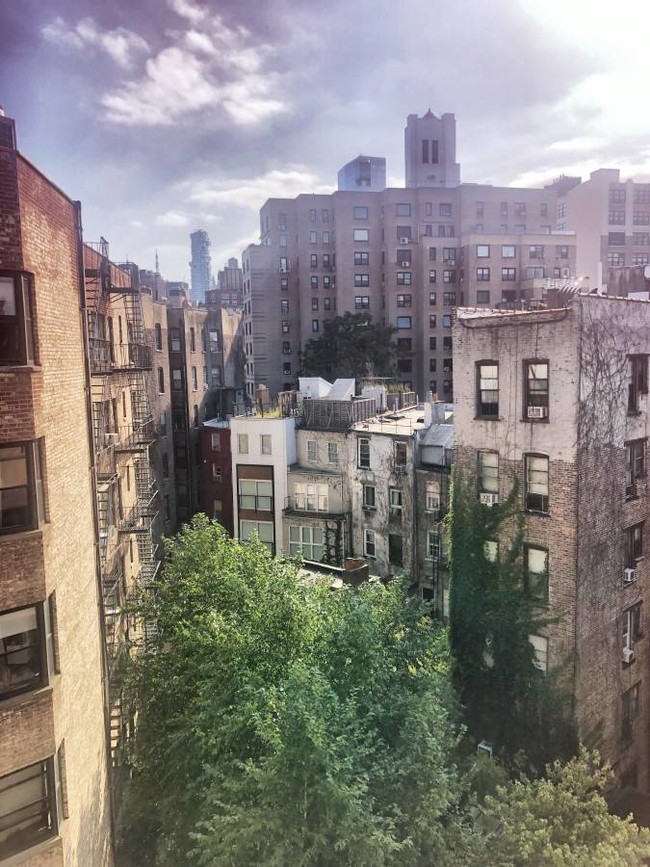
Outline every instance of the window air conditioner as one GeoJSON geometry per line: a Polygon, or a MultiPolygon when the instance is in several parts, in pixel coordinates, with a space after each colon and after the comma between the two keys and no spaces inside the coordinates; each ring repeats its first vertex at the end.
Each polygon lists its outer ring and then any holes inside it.
{"type": "Polygon", "coordinates": [[[439,498],[430,498],[426,511],[431,512],[438,512],[440,509],[440,502],[439,498]]]}
{"type": "Polygon", "coordinates": [[[623,663],[627,664],[631,663],[635,657],[634,650],[630,647],[627,646],[623,648],[623,663]]]}
{"type": "Polygon", "coordinates": [[[491,760],[493,753],[493,744],[490,743],[482,739],[477,746],[477,753],[487,755],[491,760]]]}
{"type": "Polygon", "coordinates": [[[546,407],[536,406],[527,406],[527,417],[530,419],[541,419],[547,417],[548,412],[546,407]]]}
{"type": "Polygon", "coordinates": [[[407,236],[404,236],[399,238],[399,242],[400,244],[407,245],[411,243],[411,238],[407,236]]]}
{"type": "Polygon", "coordinates": [[[401,261],[400,263],[400,267],[405,268],[409,268],[411,264],[410,261],[401,261]]]}
{"type": "Polygon", "coordinates": [[[105,438],[107,446],[115,446],[119,444],[119,433],[115,432],[105,433],[105,438]]]}
{"type": "Polygon", "coordinates": [[[479,495],[479,502],[484,505],[491,507],[498,504],[499,500],[499,496],[495,493],[491,493],[481,492],[479,495]]]}
{"type": "Polygon", "coordinates": [[[636,569],[628,567],[624,569],[624,584],[628,584],[633,583],[636,579],[636,569]]]}

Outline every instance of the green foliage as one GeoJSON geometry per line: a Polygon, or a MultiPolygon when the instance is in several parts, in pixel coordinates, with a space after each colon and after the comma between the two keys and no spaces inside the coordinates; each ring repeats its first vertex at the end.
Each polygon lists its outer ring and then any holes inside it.
{"type": "Polygon", "coordinates": [[[516,483],[506,503],[492,508],[481,505],[456,474],[453,481],[451,510],[448,520],[450,543],[450,641],[454,658],[454,674],[464,708],[469,731],[475,738],[491,741],[509,763],[523,762],[539,771],[550,761],[558,757],[568,758],[577,748],[571,717],[570,699],[562,680],[562,672],[543,674],[534,666],[534,650],[528,636],[537,633],[545,623],[543,612],[524,592],[522,555],[523,543],[521,515],[516,505],[518,492],[516,483]],[[492,561],[486,555],[486,542],[498,541],[498,556],[492,561]]]}
{"type": "Polygon", "coordinates": [[[611,778],[610,770],[602,766],[597,753],[591,756],[583,750],[564,766],[557,762],[547,768],[545,777],[534,780],[523,778],[498,788],[495,795],[486,797],[483,812],[486,824],[494,829],[489,835],[489,860],[476,861],[476,865],[547,865],[551,867],[619,867],[642,864],[650,853],[650,831],[640,830],[629,819],[623,820],[608,813],[607,806],[602,794],[611,778]]]}
{"type": "Polygon", "coordinates": [[[166,567],[154,599],[143,599],[139,615],[158,624],[157,644],[137,660],[132,685],[140,709],[125,841],[133,864],[175,865],[384,865],[440,863],[446,830],[440,820],[459,797],[459,783],[453,760],[457,739],[445,633],[399,583],[333,591],[301,584],[296,563],[272,558],[261,544],[241,545],[228,538],[220,526],[197,517],[169,547],[166,567]]]}
{"type": "Polygon", "coordinates": [[[393,325],[385,326],[372,323],[370,316],[363,313],[354,314],[347,312],[343,315],[324,321],[322,335],[307,342],[301,361],[301,373],[306,376],[320,376],[332,379],[340,377],[353,378],[362,378],[366,376],[389,376],[394,373],[396,349],[392,338],[397,329],[393,325]]]}

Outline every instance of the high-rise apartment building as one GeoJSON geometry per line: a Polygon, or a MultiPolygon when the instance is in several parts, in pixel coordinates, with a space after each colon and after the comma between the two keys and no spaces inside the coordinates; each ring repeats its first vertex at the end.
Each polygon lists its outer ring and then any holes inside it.
{"type": "MultiPolygon", "coordinates": [[[[540,626],[532,637],[539,669],[557,670],[573,696],[573,711],[579,736],[612,763],[620,784],[648,791],[650,776],[648,660],[648,535],[647,446],[650,303],[590,295],[576,295],[568,307],[527,312],[459,311],[454,329],[456,466],[460,478],[487,511],[498,509],[517,485],[516,507],[523,521],[523,544],[519,558],[522,586],[539,614],[540,626]]],[[[514,522],[505,522],[485,557],[504,556],[515,532],[514,522]]]]}
{"type": "Polygon", "coordinates": [[[94,382],[86,328],[87,297],[79,204],[70,200],[15,149],[14,121],[0,116],[0,427],[0,862],[35,865],[112,865],[108,709],[105,697],[107,675],[99,520],[95,498],[95,424],[89,398],[94,382]]]}
{"type": "Polygon", "coordinates": [[[421,118],[414,114],[408,116],[405,131],[405,169],[406,187],[412,188],[421,187],[433,188],[437,187],[454,188],[460,186],[460,166],[456,161],[456,123],[454,114],[446,113],[438,118],[430,110],[421,118]]]}
{"type": "Polygon", "coordinates": [[[554,190],[505,188],[470,184],[454,187],[416,187],[370,192],[336,192],[330,195],[301,195],[293,199],[269,199],[260,211],[261,242],[244,250],[244,331],[247,391],[252,398],[257,385],[265,384],[273,394],[293,387],[300,363],[299,355],[308,341],[321,335],[325,321],[349,311],[369,314],[374,321],[395,325],[399,382],[423,395],[430,391],[447,401],[453,398],[452,310],[461,304],[488,308],[498,305],[521,306],[541,297],[554,281],[563,283],[575,277],[575,238],[571,233],[553,231],[556,196],[554,190]]]}
{"type": "Polygon", "coordinates": [[[191,275],[191,299],[196,303],[205,301],[206,293],[212,289],[212,271],[210,251],[210,238],[205,230],[197,230],[190,235],[191,243],[191,259],[190,263],[191,275]]]}
{"type": "Polygon", "coordinates": [[[588,275],[592,286],[606,293],[609,269],[633,266],[644,266],[650,264],[650,183],[641,183],[631,180],[621,181],[619,169],[600,169],[591,173],[589,180],[574,185],[558,196],[556,211],[556,229],[575,232],[578,251],[576,265],[578,275],[588,275]]]}
{"type": "Polygon", "coordinates": [[[212,290],[217,292],[216,302],[224,307],[236,309],[240,308],[243,303],[242,291],[243,285],[243,273],[239,265],[237,258],[231,257],[223,269],[218,272],[217,283],[217,290],[212,290]]]}

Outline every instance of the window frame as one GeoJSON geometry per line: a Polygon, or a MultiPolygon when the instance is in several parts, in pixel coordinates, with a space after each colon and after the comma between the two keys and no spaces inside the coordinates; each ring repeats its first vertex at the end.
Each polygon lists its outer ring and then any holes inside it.
{"type": "MultiPolygon", "coordinates": [[[[44,490],[42,451],[42,440],[17,441],[0,443],[0,454],[11,449],[24,449],[26,483],[21,485],[8,486],[0,489],[2,491],[25,489],[27,502],[26,504],[27,518],[26,522],[4,527],[1,517],[4,513],[0,510],[0,536],[21,533],[37,529],[45,520],[44,490]]],[[[21,455],[16,457],[8,460],[20,459],[21,455]]]]}
{"type": "Polygon", "coordinates": [[[541,514],[545,515],[549,514],[550,496],[550,460],[549,456],[541,453],[534,453],[532,452],[523,454],[524,474],[524,505],[525,511],[537,514],[541,514]],[[539,470],[533,470],[530,465],[533,460],[544,460],[546,463],[546,494],[539,493],[530,491],[531,484],[541,484],[538,482],[532,482],[530,477],[531,471],[539,473],[543,471],[539,470]],[[532,499],[539,497],[539,501],[532,499]]]}
{"type": "Polygon", "coordinates": [[[535,604],[545,606],[549,605],[549,550],[547,547],[533,543],[524,543],[523,547],[524,555],[524,570],[523,581],[524,591],[528,598],[535,604]],[[530,567],[530,552],[540,552],[544,554],[545,568],[541,571],[533,571],[530,567]],[[537,588],[539,585],[542,585],[541,593],[537,588]],[[534,579],[530,576],[536,576],[534,579]]]}
{"type": "Polygon", "coordinates": [[[528,422],[548,422],[550,418],[550,367],[549,360],[545,358],[538,359],[524,359],[523,364],[523,421],[528,422]],[[535,367],[540,367],[546,365],[546,379],[530,376],[535,367]],[[541,383],[546,382],[546,389],[539,389],[531,388],[531,383],[541,383]],[[531,416],[530,412],[531,408],[540,408],[542,417],[536,417],[535,413],[531,416]]]}
{"type": "Polygon", "coordinates": [[[371,463],[371,455],[370,438],[366,437],[357,437],[357,467],[361,469],[370,469],[371,463]]]}
{"type": "MultiPolygon", "coordinates": [[[[0,777],[0,790],[4,790],[6,782],[13,777],[22,777],[19,782],[8,783],[15,795],[19,790],[21,785],[26,785],[30,800],[12,812],[23,814],[26,808],[42,805],[36,814],[37,818],[47,817],[46,823],[40,822],[38,829],[25,835],[25,818],[15,823],[20,830],[15,831],[0,848],[0,859],[10,858],[57,835],[62,816],[59,815],[60,806],[57,802],[57,788],[55,780],[54,763],[59,757],[54,755],[20,768],[0,777]],[[41,795],[35,803],[32,793],[34,780],[39,780],[41,795]],[[32,769],[36,771],[34,775],[27,778],[23,776],[32,769]],[[18,841],[11,844],[12,837],[18,841]]],[[[5,829],[11,831],[12,826],[10,825],[5,829]]]]}
{"type": "Polygon", "coordinates": [[[375,530],[368,528],[363,528],[363,545],[364,557],[371,559],[376,559],[377,556],[376,551],[376,535],[375,530]],[[372,552],[369,550],[372,549],[372,552]]]}
{"type": "Polygon", "coordinates": [[[625,442],[626,456],[626,463],[625,467],[626,477],[625,494],[626,498],[630,499],[637,496],[637,481],[646,477],[646,460],[645,456],[646,446],[646,441],[645,437],[625,442]]]}
{"type": "Polygon", "coordinates": [[[401,517],[403,513],[403,493],[400,488],[390,487],[389,490],[389,513],[391,517],[401,517]],[[394,499],[397,502],[393,502],[394,499]]]}
{"type": "Polygon", "coordinates": [[[362,508],[366,510],[376,510],[377,507],[376,502],[376,486],[373,484],[362,483],[362,508]]]}
{"type": "Polygon", "coordinates": [[[37,364],[34,324],[34,312],[32,304],[32,289],[34,277],[30,272],[0,269],[0,278],[13,282],[14,313],[0,315],[0,332],[10,333],[15,332],[15,354],[4,357],[0,356],[0,367],[7,366],[33,365],[37,364]]]}
{"type": "Polygon", "coordinates": [[[476,401],[475,412],[475,418],[483,420],[498,421],[500,417],[499,412],[499,362],[495,360],[482,359],[475,362],[475,397],[476,401]],[[482,368],[492,368],[496,369],[496,377],[493,375],[482,375],[482,368]],[[484,394],[496,394],[496,401],[492,400],[488,401],[483,399],[484,394]],[[496,388],[485,388],[481,385],[496,382],[496,388]]]}

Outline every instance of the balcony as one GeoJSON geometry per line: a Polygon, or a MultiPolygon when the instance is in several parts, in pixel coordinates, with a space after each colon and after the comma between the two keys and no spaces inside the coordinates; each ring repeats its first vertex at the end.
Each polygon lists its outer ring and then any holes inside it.
{"type": "Polygon", "coordinates": [[[283,513],[288,516],[319,517],[323,518],[342,519],[346,517],[346,513],[336,510],[330,509],[328,498],[324,497],[315,498],[297,497],[285,497],[283,513]]]}
{"type": "Polygon", "coordinates": [[[137,343],[115,344],[106,339],[91,337],[89,343],[91,373],[95,375],[128,370],[152,370],[152,351],[149,345],[137,343]]]}
{"type": "Polygon", "coordinates": [[[151,443],[155,441],[156,437],[156,425],[152,416],[144,419],[138,423],[134,423],[133,425],[120,428],[120,433],[111,435],[116,437],[115,448],[116,452],[136,452],[146,450],[151,443]]]}

